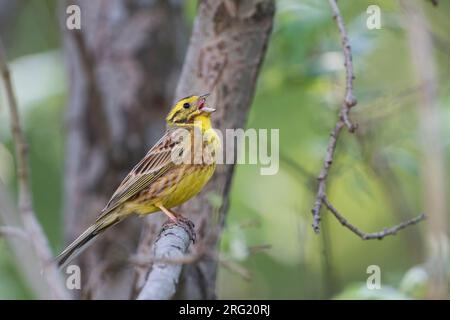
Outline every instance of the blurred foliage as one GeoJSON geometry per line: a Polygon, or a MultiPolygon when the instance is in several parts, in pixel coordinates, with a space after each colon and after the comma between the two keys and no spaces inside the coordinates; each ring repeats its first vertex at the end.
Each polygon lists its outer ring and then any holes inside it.
{"type": "MultiPolygon", "coordinates": [[[[426,270],[420,265],[425,259],[424,248],[415,246],[423,242],[423,224],[406,230],[382,241],[362,241],[325,213],[321,236],[315,235],[310,226],[316,176],[320,169],[330,130],[334,125],[344,90],[344,74],[339,36],[326,1],[308,0],[278,0],[275,24],[266,59],[259,78],[256,94],[247,124],[247,128],[280,128],[280,173],[272,176],[261,176],[256,165],[238,165],[233,182],[229,214],[221,245],[224,254],[251,272],[253,277],[249,282],[226,268],[220,268],[218,280],[219,297],[244,299],[323,298],[348,299],[406,299],[423,297],[426,270]],[[367,265],[379,265],[382,273],[382,290],[367,290],[367,265]],[[254,253],[251,248],[267,244],[271,247],[254,253]]],[[[417,89],[412,76],[408,48],[402,25],[403,16],[396,1],[390,0],[339,1],[353,47],[356,73],[355,92],[359,103],[352,115],[360,125],[358,138],[344,133],[340,141],[328,187],[330,198],[346,217],[363,230],[372,231],[397,223],[404,218],[395,209],[396,201],[404,201],[398,205],[410,208],[409,217],[421,212],[420,162],[422,157],[419,141],[416,109],[417,89]],[[366,7],[376,3],[382,10],[382,30],[366,29],[366,7]],[[398,196],[387,189],[389,176],[376,174],[382,158],[389,166],[392,179],[399,181],[398,196]]],[[[57,14],[59,1],[22,1],[19,11],[6,37],[11,66],[29,143],[34,198],[38,215],[55,251],[62,247],[62,224],[64,140],[65,125],[64,112],[67,91],[57,14]]],[[[442,107],[442,121],[447,165],[449,163],[450,109],[449,70],[450,64],[449,3],[442,1],[437,9],[424,3],[436,43],[436,57],[439,64],[439,102],[442,107]]],[[[4,241],[0,239],[0,298],[30,298],[30,293],[14,267],[12,256],[4,241]]],[[[0,106],[0,178],[7,183],[14,195],[16,188],[12,148],[6,109],[3,102],[0,106]]],[[[188,0],[185,14],[191,24],[195,15],[196,1],[188,0]]],[[[220,207],[221,199],[211,194],[210,202],[220,207]]]]}

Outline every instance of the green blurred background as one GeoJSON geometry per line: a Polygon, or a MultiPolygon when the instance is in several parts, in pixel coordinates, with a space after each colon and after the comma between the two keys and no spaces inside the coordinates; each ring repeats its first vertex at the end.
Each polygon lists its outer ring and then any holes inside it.
{"type": "MultiPolygon", "coordinates": [[[[310,226],[312,221],[310,211],[314,200],[315,186],[314,178],[320,170],[330,131],[334,125],[344,90],[344,72],[339,38],[327,1],[307,0],[279,0],[273,33],[264,65],[261,72],[247,128],[280,128],[280,172],[273,176],[261,176],[256,165],[238,165],[233,183],[230,209],[221,245],[222,254],[251,275],[251,280],[244,279],[241,274],[221,266],[218,279],[218,298],[258,299],[387,298],[423,298],[426,274],[423,267],[426,258],[423,223],[380,241],[362,241],[324,212],[322,233],[316,236],[310,226]],[[375,264],[381,267],[382,290],[366,290],[367,266],[375,264]],[[252,254],[248,249],[266,245],[271,247],[252,254]]],[[[351,222],[366,231],[375,231],[419,214],[423,208],[420,163],[423,156],[419,141],[417,106],[418,94],[415,85],[406,35],[402,25],[403,16],[396,0],[339,1],[346,21],[353,50],[356,73],[355,90],[359,103],[352,116],[361,127],[356,138],[346,133],[342,135],[328,187],[331,200],[351,222]],[[372,4],[380,6],[382,14],[382,29],[369,31],[366,26],[366,8],[372,4]]],[[[57,14],[58,0],[31,0],[23,3],[20,10],[7,27],[5,40],[24,124],[29,143],[34,197],[37,213],[55,252],[62,248],[62,195],[64,159],[64,112],[67,94],[66,71],[64,63],[57,14]]],[[[439,78],[439,101],[447,168],[449,163],[450,109],[449,71],[450,63],[450,2],[442,1],[436,9],[424,0],[423,5],[434,35],[441,45],[435,47],[439,78]]],[[[14,266],[13,256],[4,240],[0,239],[0,299],[33,298],[14,266]]],[[[16,188],[15,169],[7,111],[3,97],[0,107],[0,176],[14,195],[16,188]]],[[[186,2],[186,15],[191,24],[195,14],[196,0],[186,2]]]]}

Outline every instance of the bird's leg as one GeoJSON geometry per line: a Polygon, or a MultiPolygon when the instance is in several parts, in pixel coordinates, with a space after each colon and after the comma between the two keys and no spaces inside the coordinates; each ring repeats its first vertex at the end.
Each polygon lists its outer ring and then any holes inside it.
{"type": "Polygon", "coordinates": [[[196,239],[196,234],[194,229],[195,227],[194,223],[188,219],[184,217],[161,205],[157,205],[157,206],[163,213],[167,215],[171,223],[182,226],[188,233],[190,237],[194,244],[196,239]]]}
{"type": "Polygon", "coordinates": [[[166,214],[169,219],[174,223],[178,223],[178,218],[176,214],[170,210],[166,208],[162,205],[157,205],[158,208],[165,214],[166,214]]]}

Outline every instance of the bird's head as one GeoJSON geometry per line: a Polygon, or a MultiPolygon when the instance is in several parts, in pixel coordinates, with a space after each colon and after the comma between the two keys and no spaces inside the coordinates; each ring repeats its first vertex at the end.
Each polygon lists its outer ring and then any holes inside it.
{"type": "Polygon", "coordinates": [[[194,124],[198,120],[200,121],[209,120],[211,114],[216,109],[206,106],[206,100],[209,94],[205,94],[199,96],[195,95],[189,96],[185,98],[179,100],[173,107],[168,115],[166,119],[168,125],[181,125],[179,126],[194,124]]]}

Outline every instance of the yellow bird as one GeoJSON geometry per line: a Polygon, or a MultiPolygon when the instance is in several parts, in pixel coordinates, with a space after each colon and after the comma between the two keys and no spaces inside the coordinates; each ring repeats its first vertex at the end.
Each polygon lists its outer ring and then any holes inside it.
{"type": "Polygon", "coordinates": [[[170,209],[183,203],[199,193],[214,173],[216,164],[216,159],[221,147],[220,139],[211,126],[210,114],[216,110],[205,105],[209,94],[198,96],[194,95],[179,100],[172,109],[166,118],[167,130],[163,137],[150,149],[146,155],[132,170],[121,183],[95,222],[72,243],[56,258],[58,265],[62,267],[67,264],[92,242],[98,235],[109,227],[116,224],[133,214],[144,215],[160,211],[166,214],[172,222],[177,222],[179,215],[170,209]]]}

